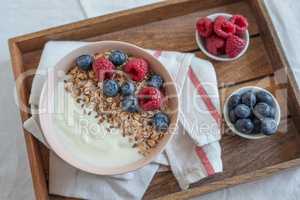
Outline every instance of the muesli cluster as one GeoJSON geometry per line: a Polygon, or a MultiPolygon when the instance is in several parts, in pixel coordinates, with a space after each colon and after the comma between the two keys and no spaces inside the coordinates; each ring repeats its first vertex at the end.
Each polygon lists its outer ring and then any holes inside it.
{"type": "Polygon", "coordinates": [[[128,137],[134,148],[138,148],[140,153],[145,155],[149,152],[151,148],[155,148],[159,141],[168,130],[170,122],[169,116],[166,113],[168,112],[167,99],[164,95],[164,79],[159,75],[153,73],[147,61],[142,58],[136,58],[128,55],[124,52],[119,50],[113,50],[102,54],[88,55],[81,55],[76,60],[76,66],[72,67],[68,73],[65,82],[65,89],[72,94],[76,101],[88,116],[92,114],[99,119],[99,124],[107,122],[111,125],[107,129],[108,134],[113,128],[121,129],[124,137],[128,137]]]}

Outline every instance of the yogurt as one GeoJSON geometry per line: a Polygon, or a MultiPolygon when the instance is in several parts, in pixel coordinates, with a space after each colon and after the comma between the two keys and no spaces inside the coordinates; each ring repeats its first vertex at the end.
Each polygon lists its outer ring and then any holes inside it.
{"type": "Polygon", "coordinates": [[[77,103],[70,93],[63,90],[55,102],[56,112],[52,115],[54,124],[59,132],[56,133],[61,141],[66,144],[65,147],[69,149],[73,154],[81,160],[90,164],[101,167],[118,167],[135,162],[143,158],[143,156],[138,152],[137,148],[132,147],[133,143],[126,137],[122,137],[122,130],[118,128],[110,128],[110,124],[106,122],[98,123],[97,114],[91,108],[83,109],[80,103],[77,103]]]}

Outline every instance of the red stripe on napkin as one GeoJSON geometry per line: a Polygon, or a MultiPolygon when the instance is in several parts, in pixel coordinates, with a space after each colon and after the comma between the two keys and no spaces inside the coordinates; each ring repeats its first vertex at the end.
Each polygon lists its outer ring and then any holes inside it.
{"type": "Polygon", "coordinates": [[[195,149],[196,153],[200,159],[206,171],[208,176],[215,174],[215,172],[205,152],[201,147],[196,147],[195,149]]]}
{"type": "Polygon", "coordinates": [[[208,110],[219,126],[220,126],[221,118],[220,114],[219,113],[213,104],[209,96],[208,96],[206,91],[202,85],[191,67],[190,65],[188,72],[188,75],[190,79],[194,85],[198,92],[198,93],[201,97],[204,103],[205,103],[208,110]]]}
{"type": "MultiPolygon", "coordinates": [[[[199,94],[202,98],[211,114],[213,117],[217,122],[219,125],[220,120],[220,116],[219,114],[212,103],[205,90],[198,79],[197,78],[191,67],[189,67],[188,73],[189,77],[193,83],[197,90],[199,94]]],[[[196,153],[204,167],[206,171],[208,176],[215,174],[215,172],[204,150],[200,147],[196,147],[195,150],[196,153]]],[[[161,56],[162,52],[163,51],[156,50],[153,54],[154,57],[158,58],[161,56]]]]}
{"type": "MultiPolygon", "coordinates": [[[[194,85],[197,90],[198,93],[201,97],[211,115],[215,120],[220,127],[221,118],[220,115],[215,107],[212,102],[206,91],[197,77],[190,65],[188,72],[188,75],[190,79],[194,85]]],[[[195,150],[197,155],[201,161],[206,171],[208,176],[215,174],[215,172],[207,156],[205,151],[200,147],[196,147],[195,150]]]]}

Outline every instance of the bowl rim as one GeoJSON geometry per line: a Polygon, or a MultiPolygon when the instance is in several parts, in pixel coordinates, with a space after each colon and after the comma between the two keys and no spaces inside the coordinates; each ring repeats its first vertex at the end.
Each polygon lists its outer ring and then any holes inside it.
{"type": "Polygon", "coordinates": [[[268,137],[270,137],[261,133],[255,134],[252,135],[239,132],[234,126],[234,124],[229,120],[228,111],[228,102],[231,97],[232,96],[239,93],[249,91],[249,90],[262,91],[267,92],[273,99],[275,103],[277,111],[275,119],[276,121],[277,126],[278,126],[280,122],[281,112],[279,104],[277,100],[272,93],[265,89],[260,87],[254,86],[246,86],[238,89],[231,93],[226,99],[224,103],[223,109],[224,119],[229,128],[235,133],[235,134],[247,139],[260,139],[268,137]]]}
{"type": "MultiPolygon", "coordinates": [[[[246,44],[245,48],[241,51],[239,55],[233,58],[226,57],[222,57],[218,56],[212,54],[207,51],[203,44],[202,38],[199,35],[196,28],[195,33],[196,42],[201,51],[207,56],[215,60],[220,61],[232,61],[236,60],[242,56],[244,55],[248,48],[250,43],[250,37],[248,29],[246,31],[244,38],[246,40],[246,44]]],[[[212,14],[205,17],[212,19],[213,21],[216,17],[220,16],[224,16],[227,18],[229,18],[233,16],[232,14],[226,13],[216,13],[212,14]]]]}
{"type": "MultiPolygon", "coordinates": [[[[147,156],[134,162],[113,168],[109,167],[95,167],[76,159],[72,157],[72,153],[67,151],[63,148],[63,144],[58,142],[57,137],[53,136],[56,134],[51,134],[55,129],[53,123],[51,122],[52,118],[51,113],[47,112],[43,114],[39,114],[39,118],[43,135],[47,143],[56,154],[62,159],[71,165],[81,170],[91,173],[99,175],[113,175],[127,173],[138,169],[150,163],[163,151],[175,132],[175,128],[166,135],[165,134],[166,139],[162,140],[160,145],[153,149],[153,151],[147,158],[147,156]]],[[[142,48],[132,44],[126,42],[114,41],[101,41],[99,42],[88,43],[75,49],[74,49],[60,59],[56,64],[53,69],[55,71],[62,61],[78,51],[88,48],[92,45],[96,46],[99,45],[111,45],[109,44],[128,46],[126,47],[134,48],[139,51],[146,55],[157,62],[161,67],[163,67],[169,80],[173,83],[172,88],[176,95],[175,103],[177,108],[176,112],[174,114],[173,126],[177,127],[179,118],[179,107],[180,103],[177,89],[175,86],[175,82],[169,72],[161,62],[156,58],[142,48]]],[[[45,108],[49,95],[48,90],[52,91],[51,90],[52,84],[48,84],[48,79],[46,79],[42,89],[39,101],[39,108],[45,108]]]]}

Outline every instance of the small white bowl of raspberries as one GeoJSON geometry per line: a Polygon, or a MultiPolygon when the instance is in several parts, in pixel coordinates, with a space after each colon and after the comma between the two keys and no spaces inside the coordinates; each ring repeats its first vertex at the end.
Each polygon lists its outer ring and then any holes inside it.
{"type": "Polygon", "coordinates": [[[234,15],[223,13],[216,13],[203,18],[198,19],[196,25],[196,41],[201,51],[209,57],[215,60],[222,61],[232,61],[237,59],[243,55],[246,51],[249,45],[249,40],[248,23],[247,18],[243,16],[238,14],[234,15]]]}

